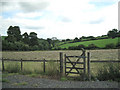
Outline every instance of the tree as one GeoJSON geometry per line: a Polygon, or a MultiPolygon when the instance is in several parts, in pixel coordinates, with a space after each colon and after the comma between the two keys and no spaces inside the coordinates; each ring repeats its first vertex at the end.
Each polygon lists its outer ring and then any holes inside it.
{"type": "MultiPolygon", "coordinates": [[[[22,37],[21,36],[21,32],[19,26],[13,26],[15,27],[10,26],[8,29],[7,33],[8,35],[8,37],[14,37],[15,39],[13,40],[19,41],[20,41],[22,37]]],[[[15,41],[11,41],[13,42],[15,41]]],[[[8,39],[8,41],[9,41],[9,40],[8,39]]]]}
{"type": "Polygon", "coordinates": [[[37,33],[33,32],[31,32],[29,36],[30,41],[29,45],[31,46],[38,45],[38,42],[37,33]]]}
{"type": "Polygon", "coordinates": [[[75,36],[74,42],[78,42],[80,40],[76,37],[75,36]]]}
{"type": "Polygon", "coordinates": [[[52,40],[49,38],[47,38],[47,42],[49,43],[50,50],[52,46],[52,40]]]}
{"type": "Polygon", "coordinates": [[[26,44],[30,44],[29,34],[28,36],[27,32],[25,32],[22,36],[22,41],[26,44]]]}
{"type": "Polygon", "coordinates": [[[70,41],[70,39],[66,39],[66,41],[70,41]]]}
{"type": "Polygon", "coordinates": [[[14,43],[16,40],[16,39],[13,35],[9,35],[4,39],[7,40],[9,42],[10,42],[14,43]]]}
{"type": "Polygon", "coordinates": [[[113,29],[109,31],[108,32],[107,34],[109,38],[113,38],[117,37],[118,31],[117,29],[113,29]]]}

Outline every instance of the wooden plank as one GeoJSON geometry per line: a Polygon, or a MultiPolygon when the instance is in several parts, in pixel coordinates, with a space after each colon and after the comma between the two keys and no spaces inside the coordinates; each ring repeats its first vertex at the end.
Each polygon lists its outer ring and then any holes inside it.
{"type": "Polygon", "coordinates": [[[95,63],[106,62],[111,62],[116,63],[120,63],[120,61],[116,61],[106,60],[107,61],[101,60],[103,61],[90,61],[91,63],[95,63]]]}
{"type": "Polygon", "coordinates": [[[65,72],[67,73],[78,74],[80,73],[77,72],[65,72]]]}
{"type": "Polygon", "coordinates": [[[65,67],[70,69],[72,68],[73,69],[84,69],[84,68],[72,67],[65,67]]]}
{"type": "Polygon", "coordinates": [[[85,64],[82,62],[65,62],[68,63],[79,64],[85,64]]]}
{"type": "MultiPolygon", "coordinates": [[[[22,60],[24,62],[44,62],[44,60],[22,60]]],[[[21,62],[21,60],[17,60],[11,59],[4,59],[4,61],[17,61],[21,62]]],[[[59,60],[45,60],[45,62],[57,62],[61,60],[59,60]]]]}
{"type": "Polygon", "coordinates": [[[87,58],[84,56],[67,56],[65,57],[77,58],[87,58]]]}
{"type": "Polygon", "coordinates": [[[2,59],[5,61],[16,61],[21,62],[21,60],[17,60],[9,59],[2,59]]]}

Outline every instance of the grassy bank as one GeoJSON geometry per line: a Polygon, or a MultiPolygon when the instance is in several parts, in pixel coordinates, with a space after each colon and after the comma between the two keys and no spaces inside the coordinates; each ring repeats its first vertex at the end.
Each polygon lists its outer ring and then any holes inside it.
{"type": "Polygon", "coordinates": [[[93,44],[100,48],[103,48],[107,45],[112,43],[112,44],[116,45],[118,43],[118,39],[120,39],[120,37],[118,38],[119,37],[112,39],[113,38],[108,39],[94,40],[81,42],[69,43],[58,46],[61,48],[65,48],[68,49],[68,47],[82,45],[87,46],[91,44],[93,44]]]}

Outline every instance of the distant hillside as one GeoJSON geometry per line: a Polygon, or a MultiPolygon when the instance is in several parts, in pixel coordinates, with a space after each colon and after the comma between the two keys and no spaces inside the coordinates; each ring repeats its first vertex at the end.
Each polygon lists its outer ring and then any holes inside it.
{"type": "Polygon", "coordinates": [[[109,44],[113,43],[115,46],[118,42],[118,39],[120,39],[120,37],[118,38],[119,37],[112,39],[113,38],[105,39],[96,40],[86,41],[80,42],[70,43],[64,44],[59,46],[59,48],[64,48],[68,49],[68,47],[81,45],[81,44],[85,46],[87,46],[91,44],[93,44],[100,48],[104,48],[107,44],[109,44]]]}

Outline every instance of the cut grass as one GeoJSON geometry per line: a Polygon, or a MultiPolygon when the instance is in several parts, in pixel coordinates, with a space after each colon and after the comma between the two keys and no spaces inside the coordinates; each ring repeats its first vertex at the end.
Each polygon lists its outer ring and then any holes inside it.
{"type": "Polygon", "coordinates": [[[86,41],[82,42],[70,43],[64,44],[59,46],[60,48],[64,48],[68,49],[68,47],[73,46],[77,46],[83,44],[81,45],[87,46],[91,44],[93,44],[100,48],[104,48],[107,44],[109,44],[113,43],[115,46],[118,42],[118,39],[120,39],[120,38],[116,37],[118,38],[113,39],[106,39],[96,40],[86,41]]]}

